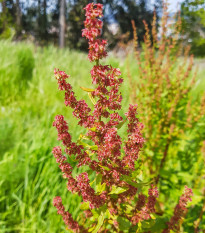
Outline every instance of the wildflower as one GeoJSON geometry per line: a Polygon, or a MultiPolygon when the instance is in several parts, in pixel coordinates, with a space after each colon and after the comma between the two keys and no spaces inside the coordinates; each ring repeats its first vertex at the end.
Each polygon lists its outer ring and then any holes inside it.
{"type": "Polygon", "coordinates": [[[151,218],[151,216],[150,214],[155,212],[155,208],[154,208],[156,201],[156,199],[159,195],[157,187],[155,187],[152,185],[148,192],[149,195],[147,199],[147,204],[146,201],[146,196],[142,194],[141,193],[138,197],[138,201],[137,204],[135,208],[135,211],[137,211],[137,213],[133,215],[132,219],[131,220],[133,225],[135,225],[140,221],[147,220],[151,218]]]}
{"type": "MultiPolygon", "coordinates": [[[[92,216],[91,209],[98,208],[104,205],[108,208],[111,214],[118,215],[122,210],[119,204],[130,204],[136,197],[138,189],[131,183],[123,179],[123,175],[129,176],[131,171],[135,169],[135,165],[144,142],[142,135],[143,124],[138,121],[137,114],[137,105],[130,105],[128,111],[125,115],[128,123],[127,128],[128,137],[124,141],[118,133],[118,129],[125,121],[119,113],[121,107],[122,96],[120,92],[120,88],[123,81],[120,70],[109,65],[101,65],[98,61],[107,55],[105,48],[108,41],[97,38],[101,35],[102,23],[99,19],[102,15],[103,6],[100,4],[89,3],[85,8],[86,12],[85,27],[81,34],[88,39],[89,47],[88,59],[96,63],[93,67],[90,73],[95,88],[91,93],[91,98],[95,99],[93,111],[84,100],[77,100],[74,91],[68,81],[69,77],[65,72],[57,70],[53,71],[58,82],[59,90],[65,92],[65,105],[73,108],[73,116],[79,120],[78,124],[87,129],[86,140],[90,140],[92,145],[84,143],[80,140],[74,142],[69,132],[69,128],[67,123],[62,115],[57,115],[53,124],[56,128],[58,133],[58,140],[60,140],[65,148],[65,156],[60,147],[53,148],[53,154],[64,176],[67,180],[67,189],[72,192],[82,196],[83,202],[89,202],[89,209],[83,212],[88,217],[92,216]],[[74,178],[72,174],[72,167],[67,161],[67,156],[73,156],[76,162],[76,166],[79,167],[86,165],[101,179],[102,191],[97,193],[91,184],[87,171],[79,174],[74,178]],[[123,192],[112,196],[112,188],[122,189],[123,192]]],[[[142,194],[138,194],[138,200],[133,211],[133,216],[127,218],[134,226],[140,221],[151,219],[151,213],[155,213],[155,205],[158,194],[158,189],[152,185],[148,192],[148,197],[142,194]]],[[[71,215],[65,211],[60,197],[54,198],[54,205],[68,227],[75,232],[87,232],[73,220],[71,215]]],[[[114,220],[114,225],[118,233],[119,227],[118,222],[114,220]]],[[[182,197],[180,204],[182,206],[185,201],[182,197]]]]}
{"type": "Polygon", "coordinates": [[[95,195],[95,193],[94,189],[90,187],[88,175],[85,171],[84,173],[81,173],[77,178],[78,182],[78,186],[81,192],[82,197],[84,202],[88,202],[90,203],[90,207],[91,209],[95,208],[99,208],[105,201],[106,197],[105,193],[104,193],[100,195],[95,195]]]}
{"type": "Polygon", "coordinates": [[[88,57],[91,62],[96,61],[103,58],[107,56],[107,53],[105,48],[107,44],[107,41],[102,39],[97,39],[98,36],[100,36],[102,28],[103,25],[101,20],[97,19],[103,16],[103,6],[102,4],[98,4],[90,3],[84,8],[86,11],[86,19],[84,22],[85,28],[82,32],[82,36],[87,38],[89,41],[89,52],[88,57]]]}
{"type": "Polygon", "coordinates": [[[58,212],[58,214],[60,214],[63,218],[64,223],[69,227],[69,229],[73,230],[75,232],[80,232],[80,229],[82,229],[78,224],[76,221],[74,221],[70,213],[66,211],[65,210],[64,206],[63,206],[61,197],[55,197],[53,201],[53,205],[57,208],[58,212]]]}
{"type": "Polygon", "coordinates": [[[168,223],[167,222],[168,228],[163,231],[163,233],[168,233],[172,230],[174,230],[178,231],[179,229],[179,221],[185,214],[187,210],[186,206],[187,206],[188,201],[189,201],[193,200],[191,198],[193,195],[192,189],[191,189],[186,186],[185,187],[184,192],[180,198],[179,202],[176,206],[174,210],[174,214],[168,223]]]}
{"type": "Polygon", "coordinates": [[[104,204],[109,202],[110,198],[108,194],[110,188],[111,191],[113,185],[121,187],[126,187],[127,191],[119,195],[116,203],[125,202],[132,199],[137,194],[137,189],[124,181],[120,179],[121,175],[129,175],[129,171],[126,166],[134,169],[134,164],[138,157],[138,154],[144,142],[140,132],[142,126],[136,117],[136,106],[131,105],[127,114],[128,124],[128,141],[124,142],[118,134],[118,125],[123,122],[123,118],[117,111],[121,109],[121,105],[122,97],[119,91],[121,85],[123,81],[120,70],[109,65],[103,65],[99,64],[99,60],[107,55],[105,49],[107,41],[97,38],[101,35],[102,23],[98,18],[102,16],[102,5],[90,3],[86,7],[86,13],[85,28],[81,34],[88,39],[89,47],[89,51],[88,58],[92,61],[96,62],[90,73],[91,73],[92,82],[96,87],[91,96],[96,100],[93,111],[88,106],[84,100],[77,100],[71,85],[68,82],[70,76],[63,71],[55,70],[54,73],[58,82],[59,90],[65,92],[65,105],[70,106],[73,110],[73,115],[79,120],[78,124],[88,129],[87,137],[92,140],[97,147],[97,150],[87,149],[83,146],[73,142],[69,130],[68,124],[61,115],[56,116],[53,126],[55,126],[58,132],[58,140],[62,141],[65,148],[65,153],[69,156],[75,156],[78,168],[86,164],[98,174],[102,174],[102,183],[104,183],[109,187],[99,195],[96,194],[94,189],[90,186],[88,174],[85,172],[80,174],[74,179],[72,175],[72,168],[68,162],[66,162],[66,157],[63,155],[60,147],[54,147],[53,152],[54,156],[64,176],[67,180],[67,187],[70,192],[77,193],[82,196],[84,202],[89,202],[90,208],[98,208],[104,204]],[[124,159],[121,155],[121,145],[125,142],[125,154],[124,159]],[[97,161],[92,159],[87,151],[97,155],[97,161]],[[102,121],[102,117],[107,118],[107,122],[102,121]],[[95,128],[95,130],[90,130],[90,128],[95,128]]]}

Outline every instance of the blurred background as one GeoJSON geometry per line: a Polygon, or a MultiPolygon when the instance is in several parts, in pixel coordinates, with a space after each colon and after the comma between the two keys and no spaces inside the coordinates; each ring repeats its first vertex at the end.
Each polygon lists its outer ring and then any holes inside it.
{"type": "MultiPolygon", "coordinates": [[[[72,117],[72,111],[63,105],[64,95],[58,91],[56,81],[53,74],[54,67],[65,71],[71,76],[70,81],[78,98],[83,98],[89,103],[88,95],[81,90],[79,86],[91,87],[90,70],[92,66],[87,59],[88,43],[81,35],[85,14],[83,7],[92,1],[84,0],[0,0],[0,232],[65,232],[65,227],[60,216],[58,216],[52,202],[54,196],[61,196],[66,207],[72,214],[75,219],[78,217],[81,198],[76,195],[70,195],[67,191],[65,182],[51,152],[53,147],[59,145],[56,131],[52,126],[55,115],[62,114],[68,120],[71,134],[75,141],[84,130],[77,125],[77,121],[72,117]]],[[[104,15],[103,20],[104,24],[102,35],[108,42],[109,55],[106,63],[121,69],[124,82],[122,87],[123,103],[122,114],[127,110],[130,99],[129,95],[131,86],[130,81],[127,77],[130,73],[134,80],[138,81],[139,73],[136,61],[133,56],[133,32],[131,20],[134,20],[137,30],[139,45],[139,50],[143,50],[145,30],[143,20],[147,22],[148,27],[151,31],[154,10],[156,14],[157,36],[163,28],[160,22],[163,4],[161,0],[99,0],[94,2],[104,3],[104,15]],[[130,71],[127,65],[128,59],[130,71]],[[128,54],[132,56],[127,59],[128,54]]],[[[197,179],[190,172],[197,167],[198,171],[197,176],[199,180],[195,190],[194,209],[188,216],[188,224],[185,232],[194,232],[193,223],[202,213],[200,221],[201,230],[205,230],[205,224],[202,211],[203,201],[202,188],[199,184],[203,178],[202,170],[205,156],[201,151],[204,134],[201,122],[196,131],[190,131],[189,138],[184,139],[179,146],[175,144],[171,149],[172,155],[181,147],[180,152],[175,159],[175,165],[181,159],[189,164],[184,173],[180,170],[182,179],[175,185],[177,171],[173,170],[169,173],[163,172],[167,183],[163,183],[163,188],[172,189],[172,194],[169,203],[171,210],[167,212],[170,216],[181,192],[181,186],[188,183],[192,188],[192,181],[197,179]],[[184,150],[187,150],[187,157],[192,158],[192,161],[182,156],[184,150]],[[196,149],[200,159],[195,161],[196,149]],[[195,141],[198,134],[199,141],[195,141]]],[[[205,62],[204,58],[205,54],[205,0],[182,0],[178,2],[174,0],[170,0],[168,10],[170,18],[169,25],[175,24],[174,15],[180,9],[181,21],[180,41],[184,46],[191,45],[190,53],[195,55],[194,68],[198,67],[197,80],[190,94],[194,99],[198,99],[199,94],[203,93],[205,88],[205,62]]],[[[171,27],[167,34],[172,35],[171,27]]]]}
{"type": "MultiPolygon", "coordinates": [[[[68,47],[72,49],[87,50],[87,44],[85,39],[81,38],[81,30],[83,29],[84,13],[83,6],[92,1],[84,0],[10,0],[1,0],[0,9],[0,39],[7,39],[9,38],[15,41],[29,41],[33,42],[37,45],[44,46],[51,44],[62,47],[68,47]]],[[[145,30],[142,20],[146,20],[150,29],[154,9],[157,15],[157,20],[159,20],[162,10],[162,0],[122,0],[118,1],[112,0],[99,0],[98,3],[104,3],[104,20],[103,37],[109,40],[109,49],[114,48],[119,41],[127,42],[133,38],[130,20],[134,20],[138,30],[139,41],[142,42],[145,30]]],[[[182,28],[184,43],[188,43],[192,45],[192,51],[197,56],[204,56],[205,52],[205,21],[204,6],[205,4],[203,0],[179,0],[181,1],[174,0],[169,2],[169,10],[170,14],[174,14],[177,10],[181,10],[182,24],[182,28]]]]}

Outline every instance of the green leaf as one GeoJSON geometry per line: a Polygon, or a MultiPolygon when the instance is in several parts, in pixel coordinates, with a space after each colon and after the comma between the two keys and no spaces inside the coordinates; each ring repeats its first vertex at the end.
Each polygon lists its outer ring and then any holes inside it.
{"type": "Polygon", "coordinates": [[[113,187],[112,185],[112,191],[108,194],[119,194],[124,192],[128,190],[128,188],[122,187],[118,187],[114,185],[113,187]]]}
{"type": "Polygon", "coordinates": [[[103,168],[108,171],[111,170],[107,167],[103,166],[99,164],[99,166],[103,168]]]}
{"type": "Polygon", "coordinates": [[[106,190],[106,184],[105,183],[101,184],[102,180],[102,175],[100,174],[98,174],[96,178],[96,191],[99,195],[100,194],[104,191],[106,190]]]}
{"type": "Polygon", "coordinates": [[[179,111],[180,111],[184,109],[186,107],[182,106],[176,110],[179,111]]]}
{"type": "Polygon", "coordinates": [[[80,209],[82,210],[86,210],[90,209],[89,206],[89,202],[83,202],[83,204],[81,204],[80,209]]]}
{"type": "Polygon", "coordinates": [[[120,207],[122,208],[123,212],[127,213],[125,214],[130,214],[133,210],[133,206],[129,204],[125,203],[127,204],[121,204],[120,207]]]}
{"type": "Polygon", "coordinates": [[[119,216],[117,217],[117,221],[119,224],[119,229],[124,232],[129,232],[129,230],[131,226],[131,224],[129,220],[123,217],[119,216]]]}
{"type": "Polygon", "coordinates": [[[125,119],[125,120],[117,125],[116,128],[119,129],[123,126],[127,119],[125,119]]]}
{"type": "Polygon", "coordinates": [[[90,140],[90,137],[86,136],[87,135],[80,134],[79,139],[79,140],[83,139],[86,140],[90,140]]]}
{"type": "Polygon", "coordinates": [[[113,166],[114,167],[118,167],[118,165],[111,160],[109,158],[108,162],[109,160],[109,164],[110,162],[113,166]]]}
{"type": "Polygon", "coordinates": [[[97,174],[96,179],[96,185],[101,184],[102,178],[102,174],[97,174]]]}
{"type": "Polygon", "coordinates": [[[90,128],[88,129],[94,132],[96,132],[96,127],[92,127],[94,128],[90,128]]]}
{"type": "Polygon", "coordinates": [[[191,205],[197,205],[203,200],[203,196],[199,195],[195,195],[194,193],[194,196],[192,198],[191,205]]]}
{"type": "Polygon", "coordinates": [[[152,232],[160,232],[167,227],[166,221],[167,222],[170,220],[166,217],[160,217],[158,216],[155,221],[155,223],[152,227],[152,232]]]}
{"type": "Polygon", "coordinates": [[[88,88],[82,87],[80,87],[81,89],[87,92],[92,92],[96,90],[88,88]]]}
{"type": "Polygon", "coordinates": [[[93,233],[97,233],[100,229],[103,224],[104,220],[104,215],[102,212],[98,219],[98,223],[95,228],[92,232],[93,233]]]}
{"type": "Polygon", "coordinates": [[[96,102],[91,93],[89,91],[88,95],[90,99],[94,106],[96,103],[96,102]]]}
{"type": "Polygon", "coordinates": [[[82,140],[78,140],[78,143],[86,148],[93,150],[98,150],[98,146],[96,145],[90,146],[90,145],[86,143],[81,141],[82,140]]]}
{"type": "Polygon", "coordinates": [[[168,93],[168,91],[164,91],[161,95],[162,98],[166,96],[168,93]]]}
{"type": "Polygon", "coordinates": [[[147,230],[152,228],[155,224],[155,220],[151,219],[150,220],[144,221],[142,223],[142,228],[147,230]]]}
{"type": "Polygon", "coordinates": [[[99,195],[100,194],[104,191],[106,190],[106,185],[104,182],[101,186],[101,184],[96,185],[96,191],[99,195]]]}
{"type": "Polygon", "coordinates": [[[96,180],[96,177],[91,183],[90,181],[90,185],[91,187],[96,180]]]}
{"type": "Polygon", "coordinates": [[[97,145],[94,145],[89,147],[91,150],[98,150],[98,146],[97,145]]]}
{"type": "Polygon", "coordinates": [[[80,146],[81,145],[87,148],[91,146],[89,145],[88,144],[83,142],[79,140],[78,142],[80,146]]]}
{"type": "Polygon", "coordinates": [[[95,226],[94,226],[88,230],[88,232],[92,232],[95,228],[95,226]]]}
{"type": "Polygon", "coordinates": [[[122,174],[121,179],[125,181],[129,184],[137,188],[143,187],[144,186],[148,186],[151,182],[152,181],[147,182],[143,182],[137,183],[130,178],[129,176],[123,175],[122,174]]]}

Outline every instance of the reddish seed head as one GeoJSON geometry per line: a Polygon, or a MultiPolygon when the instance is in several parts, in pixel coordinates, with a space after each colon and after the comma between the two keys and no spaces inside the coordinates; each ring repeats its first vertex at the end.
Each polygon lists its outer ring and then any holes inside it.
{"type": "MultiPolygon", "coordinates": [[[[75,156],[76,166],[79,167],[86,165],[98,174],[102,174],[102,183],[107,185],[106,189],[99,196],[91,186],[87,172],[82,173],[75,178],[72,175],[72,167],[66,162],[66,158],[59,147],[53,148],[53,153],[67,181],[67,186],[68,190],[74,193],[78,193],[82,197],[84,202],[89,202],[90,209],[97,208],[103,205],[110,202],[109,190],[111,191],[113,185],[117,187],[125,187],[128,189],[123,193],[119,194],[116,200],[116,205],[125,202],[129,202],[134,199],[138,189],[130,185],[121,179],[122,175],[130,175],[130,170],[134,170],[137,159],[144,142],[141,132],[143,126],[136,117],[137,113],[137,105],[130,105],[128,112],[125,114],[128,122],[128,136],[125,142],[118,134],[118,126],[125,120],[118,114],[121,107],[122,96],[119,90],[123,81],[120,70],[109,65],[100,65],[98,61],[107,55],[105,48],[108,41],[97,38],[100,36],[103,24],[98,18],[102,16],[103,5],[90,3],[85,7],[86,13],[85,28],[81,34],[88,39],[89,47],[89,52],[88,56],[90,61],[96,61],[96,65],[91,70],[92,83],[96,85],[95,90],[90,93],[96,102],[93,108],[93,112],[84,100],[77,100],[71,85],[67,82],[69,77],[66,73],[58,70],[54,71],[60,90],[65,92],[65,104],[73,109],[73,115],[79,120],[78,124],[88,129],[86,136],[94,143],[95,149],[88,148],[90,144],[83,146],[80,140],[76,143],[72,141],[71,136],[68,131],[68,125],[63,116],[56,116],[55,120],[53,124],[56,128],[58,132],[58,139],[62,141],[65,148],[65,153],[69,156],[75,156]],[[122,147],[123,142],[125,146],[122,155],[122,147]],[[92,154],[96,157],[93,159],[92,154]]],[[[132,219],[133,224],[145,219],[149,219],[152,212],[154,212],[154,206],[158,195],[158,191],[154,186],[149,191],[149,196],[146,201],[145,196],[141,195],[136,206],[136,210],[139,211],[132,219]]],[[[70,214],[64,211],[61,198],[57,197],[54,201],[54,204],[58,210],[58,213],[62,215],[65,223],[72,229],[78,229],[70,214]]],[[[117,214],[118,210],[113,207],[109,209],[117,214]]]]}
{"type": "Polygon", "coordinates": [[[103,6],[102,4],[98,4],[90,3],[84,8],[86,11],[86,20],[84,21],[85,29],[82,30],[82,36],[87,38],[89,42],[89,52],[88,57],[91,62],[96,61],[103,58],[107,56],[107,53],[105,47],[107,44],[107,40],[97,39],[97,37],[101,35],[101,32],[103,24],[101,20],[97,19],[103,16],[102,12],[103,10],[103,6]]]}
{"type": "Polygon", "coordinates": [[[193,195],[192,189],[191,189],[186,186],[185,187],[184,192],[180,198],[179,202],[176,206],[174,210],[174,214],[168,223],[167,222],[168,228],[163,231],[163,233],[168,233],[171,231],[169,230],[174,230],[178,231],[179,229],[179,222],[182,217],[183,219],[185,212],[186,214],[187,208],[186,208],[188,201],[189,201],[193,200],[191,198],[193,195]]]}

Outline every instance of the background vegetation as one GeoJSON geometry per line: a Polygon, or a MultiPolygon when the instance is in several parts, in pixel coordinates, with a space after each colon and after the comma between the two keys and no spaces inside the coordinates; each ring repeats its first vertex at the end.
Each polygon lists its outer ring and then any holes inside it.
{"type": "MultiPolygon", "coordinates": [[[[32,41],[41,46],[51,44],[58,45],[61,47],[68,46],[69,48],[87,51],[87,45],[86,40],[81,37],[81,30],[83,29],[84,13],[83,7],[87,4],[93,1],[87,0],[40,0],[36,1],[28,0],[0,0],[0,39],[12,38],[14,40],[27,40],[32,41]]],[[[109,41],[109,47],[114,48],[120,42],[127,42],[133,39],[131,20],[133,20],[138,29],[138,38],[140,43],[143,41],[145,32],[143,21],[145,19],[150,30],[154,10],[156,13],[158,23],[162,13],[163,0],[156,0],[152,1],[148,0],[99,0],[96,2],[104,4],[104,18],[103,37],[109,41]]],[[[181,39],[184,41],[184,44],[191,44],[193,53],[198,56],[205,56],[205,5],[204,0],[183,0],[177,9],[181,10],[182,22],[183,22],[181,39]]]]}

